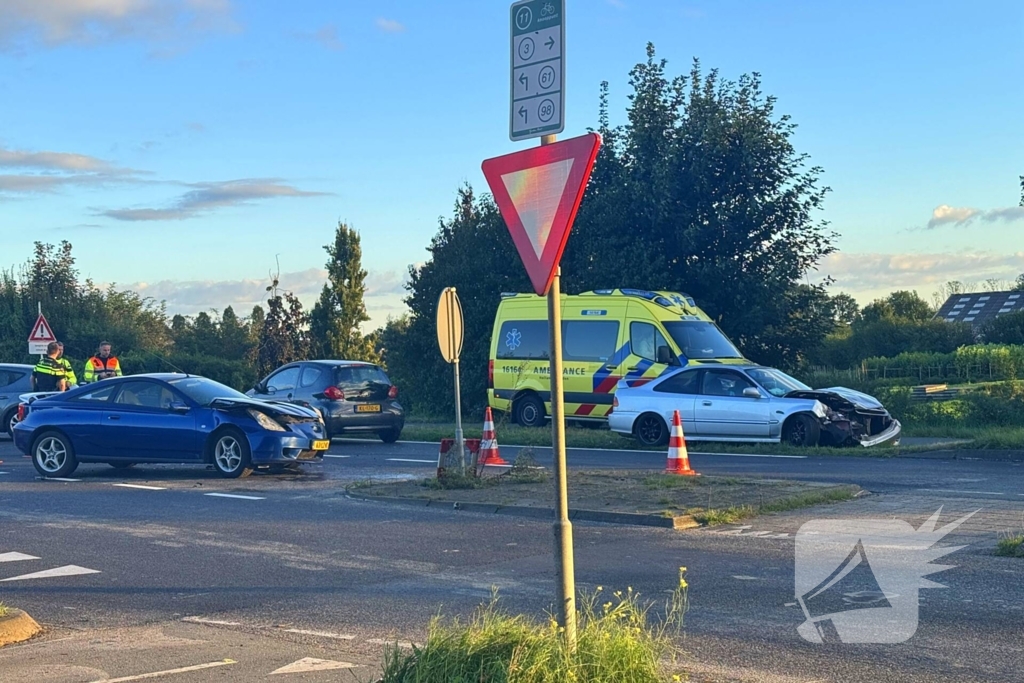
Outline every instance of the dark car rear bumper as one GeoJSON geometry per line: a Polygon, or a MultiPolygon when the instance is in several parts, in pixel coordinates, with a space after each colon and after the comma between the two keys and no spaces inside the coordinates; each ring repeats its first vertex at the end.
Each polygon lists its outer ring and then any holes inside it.
{"type": "Polygon", "coordinates": [[[346,402],[333,402],[319,406],[329,427],[330,433],[335,436],[344,433],[377,432],[396,429],[401,430],[404,425],[404,411],[401,405],[396,401],[386,401],[381,404],[381,411],[376,413],[356,412],[358,403],[346,402]]]}

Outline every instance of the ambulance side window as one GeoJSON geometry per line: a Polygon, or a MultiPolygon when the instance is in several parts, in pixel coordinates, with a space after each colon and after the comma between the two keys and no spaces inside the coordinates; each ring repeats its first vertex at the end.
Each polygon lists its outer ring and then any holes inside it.
{"type": "Polygon", "coordinates": [[[547,360],[549,356],[549,337],[547,320],[541,321],[508,321],[503,323],[500,329],[496,355],[497,359],[536,360],[547,360]]]}
{"type": "Polygon", "coordinates": [[[619,333],[619,323],[615,321],[565,321],[563,325],[563,360],[577,362],[606,362],[614,355],[619,333]]]}
{"type": "Polygon", "coordinates": [[[655,326],[649,323],[633,322],[630,326],[630,340],[631,350],[633,354],[647,360],[655,362],[665,362],[658,360],[658,351],[659,347],[671,348],[664,336],[655,326]]]}

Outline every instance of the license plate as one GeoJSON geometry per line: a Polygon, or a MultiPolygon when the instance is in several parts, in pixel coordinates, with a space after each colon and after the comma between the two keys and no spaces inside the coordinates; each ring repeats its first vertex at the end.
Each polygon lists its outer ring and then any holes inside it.
{"type": "Polygon", "coordinates": [[[376,404],[361,404],[356,406],[356,412],[366,413],[373,412],[381,412],[381,406],[376,404]]]}
{"type": "Polygon", "coordinates": [[[318,450],[316,451],[324,450],[328,450],[330,447],[330,440],[317,440],[312,443],[312,450],[318,450]]]}

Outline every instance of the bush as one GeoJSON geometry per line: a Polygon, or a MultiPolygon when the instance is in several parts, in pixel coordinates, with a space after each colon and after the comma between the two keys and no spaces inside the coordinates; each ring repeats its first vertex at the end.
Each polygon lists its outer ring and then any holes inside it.
{"type": "Polygon", "coordinates": [[[526,616],[506,614],[498,609],[496,595],[464,624],[457,619],[447,622],[437,617],[430,623],[426,645],[406,653],[396,647],[386,650],[382,683],[566,683],[659,683],[670,679],[663,670],[663,658],[673,652],[671,637],[680,631],[688,604],[685,568],[681,568],[679,584],[666,604],[664,620],[654,625],[649,618],[650,605],[641,604],[638,595],[631,590],[614,593],[611,600],[600,604],[602,588],[581,603],[578,617],[576,650],[566,648],[562,630],[552,618],[547,624],[540,624],[526,616]]]}

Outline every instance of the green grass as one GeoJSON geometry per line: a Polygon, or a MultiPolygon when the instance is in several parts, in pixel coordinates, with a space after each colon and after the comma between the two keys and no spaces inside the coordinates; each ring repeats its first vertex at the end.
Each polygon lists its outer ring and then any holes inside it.
{"type": "Polygon", "coordinates": [[[813,491],[788,497],[759,505],[745,505],[719,509],[691,510],[690,513],[697,522],[703,525],[712,526],[737,523],[745,519],[762,514],[794,510],[821,504],[843,502],[850,500],[857,495],[859,487],[843,487],[830,489],[823,491],[813,491]]]}
{"type": "Polygon", "coordinates": [[[9,611],[9,607],[2,602],[0,602],[0,617],[3,617],[7,615],[9,611]]]}
{"type": "Polygon", "coordinates": [[[687,584],[684,578],[685,568],[681,568],[680,581],[665,606],[666,617],[657,623],[649,616],[651,605],[642,604],[632,589],[604,597],[600,587],[594,595],[580,601],[577,620],[577,648],[571,652],[565,645],[564,634],[553,619],[541,623],[527,616],[507,614],[498,608],[496,597],[476,611],[467,621],[435,619],[430,622],[426,644],[409,652],[390,646],[385,652],[382,683],[660,683],[682,680],[666,670],[666,660],[675,654],[672,637],[680,632],[687,607],[687,584]]]}
{"type": "Polygon", "coordinates": [[[970,444],[956,444],[956,448],[998,449],[1015,450],[1024,449],[1024,427],[980,427],[972,428],[957,426],[935,426],[931,427],[918,427],[906,430],[906,436],[943,438],[970,441],[970,444]]]}
{"type": "Polygon", "coordinates": [[[999,556],[1020,558],[1024,557],[1024,533],[1018,533],[1005,537],[999,540],[995,554],[999,556]]]}

